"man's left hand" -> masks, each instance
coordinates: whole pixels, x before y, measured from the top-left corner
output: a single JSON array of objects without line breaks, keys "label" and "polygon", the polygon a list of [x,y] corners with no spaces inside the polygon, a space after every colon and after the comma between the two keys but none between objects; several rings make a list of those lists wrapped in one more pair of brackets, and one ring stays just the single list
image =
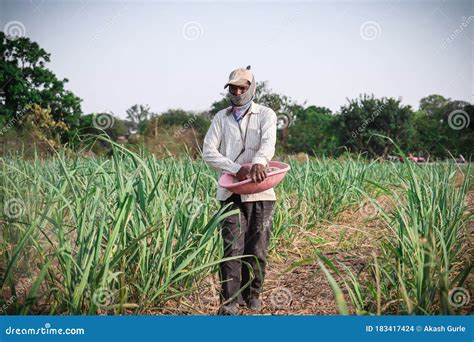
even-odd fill
[{"label": "man's left hand", "polygon": [[251,169],[250,172],[250,178],[251,178],[253,182],[262,182],[267,176],[264,165],[260,164],[254,164]]}]

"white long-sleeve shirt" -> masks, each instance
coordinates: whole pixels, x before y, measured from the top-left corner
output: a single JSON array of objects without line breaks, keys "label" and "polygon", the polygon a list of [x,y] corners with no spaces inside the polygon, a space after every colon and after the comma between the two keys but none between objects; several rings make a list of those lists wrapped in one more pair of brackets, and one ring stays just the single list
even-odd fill
[{"label": "white long-sleeve shirt", "polygon": [[[248,112],[238,123],[233,116],[231,112],[231,107],[218,112],[213,119],[210,127],[205,137],[203,147],[203,159],[211,166],[219,172],[219,177],[224,173],[229,173],[235,175],[239,170],[242,164],[249,163],[267,166],[269,161],[273,158],[275,150],[277,127],[277,117],[274,111],[270,108],[252,102],[252,104]],[[256,194],[241,195],[242,202],[248,202],[266,200],[276,200],[275,192],[273,188]],[[217,199],[223,201],[230,197],[233,193],[228,190],[218,186],[217,193]],[[245,151],[241,153],[244,146],[242,137],[244,137],[247,129],[247,135],[245,139]]]}]

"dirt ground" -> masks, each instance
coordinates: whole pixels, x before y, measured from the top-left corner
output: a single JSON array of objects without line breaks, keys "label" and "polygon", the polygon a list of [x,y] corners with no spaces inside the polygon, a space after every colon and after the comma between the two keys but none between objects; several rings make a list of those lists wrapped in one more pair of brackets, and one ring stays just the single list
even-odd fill
[{"label": "dirt ground", "polygon": [[[284,247],[284,253],[272,254],[267,265],[267,273],[262,295],[263,305],[260,315],[335,315],[339,314],[335,299],[326,277],[315,260],[302,262],[317,249],[323,252],[324,256],[333,262],[340,261],[353,270],[358,270],[371,261],[378,245],[378,240],[385,228],[381,221],[373,219],[375,213],[370,210],[351,210],[343,213],[337,222],[318,227],[314,232],[302,231],[294,242],[292,246]],[[190,296],[183,298],[178,302],[168,302],[166,308],[151,311],[147,313],[154,315],[158,314],[213,315],[217,314],[219,302],[219,286],[218,275],[209,276],[201,285],[200,289]],[[470,261],[474,261],[474,221],[471,221],[468,228],[470,237],[465,256]],[[470,210],[474,210],[474,189],[470,190],[467,200]],[[387,198],[381,198],[377,201],[385,208],[395,205]],[[468,289],[473,289],[474,281],[474,275],[470,274],[464,286]],[[330,241],[320,245],[316,245],[310,242],[315,235],[323,241]],[[241,308],[241,315],[252,315],[257,314],[246,308]],[[341,287],[348,303],[350,303],[342,285]],[[349,313],[354,314],[353,308],[349,307]],[[281,254],[287,255],[282,259]]]},{"label": "dirt ground", "polygon": [[[286,246],[280,246],[278,252],[270,254],[267,266],[267,273],[262,296],[263,308],[259,315],[335,315],[339,314],[333,293],[325,275],[314,258],[314,251],[318,250],[336,265],[338,260],[353,270],[359,270],[372,261],[373,255],[377,251],[378,241],[385,228],[381,221],[374,219],[376,212],[362,208],[349,210],[343,213],[336,222],[324,224],[310,231],[302,229],[292,243]],[[216,315],[219,307],[219,280],[217,274],[212,274],[199,284],[199,288],[190,295],[180,298],[179,301],[169,300],[162,308],[152,308],[140,314],[147,315]],[[474,221],[470,221],[468,228],[469,241],[462,254],[466,261],[474,262]],[[471,273],[464,285],[473,297],[474,274]],[[474,189],[471,189],[467,197],[468,210],[474,210]],[[378,202],[385,210],[394,205],[389,198],[378,198]],[[256,313],[241,307],[241,315],[253,315]],[[354,310],[349,307],[350,314],[354,314]],[[348,303],[347,293],[344,293]]]},{"label": "dirt ground", "polygon": [[[338,315],[338,310],[334,297],[325,275],[318,264],[314,253],[316,249],[320,251],[335,264],[337,260],[354,270],[359,269],[369,262],[372,257],[377,238],[381,235],[382,227],[381,222],[371,219],[375,213],[365,210],[356,210],[343,213],[337,222],[323,225],[312,231],[302,230],[291,246],[285,246],[277,253],[271,254],[267,265],[267,272],[262,296],[263,306],[260,315]],[[158,314],[187,314],[215,315],[219,307],[219,283],[217,273],[206,279],[195,294],[181,299],[179,303],[170,301],[166,304],[167,308],[161,309]],[[256,313],[246,308],[241,308],[241,315],[252,315]],[[315,237],[324,242],[320,244],[313,243]],[[149,314],[157,314],[153,309]],[[387,203],[382,204],[386,206],[391,204]]]}]

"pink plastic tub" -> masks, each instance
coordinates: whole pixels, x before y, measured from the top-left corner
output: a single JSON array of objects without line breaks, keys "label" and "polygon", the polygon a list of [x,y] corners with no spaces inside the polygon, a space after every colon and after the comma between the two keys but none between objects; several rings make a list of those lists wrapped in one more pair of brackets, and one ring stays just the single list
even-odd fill
[{"label": "pink plastic tub", "polygon": [[[260,183],[254,182],[250,179],[248,179],[238,182],[234,176],[230,174],[223,174],[220,178],[218,183],[221,187],[225,188],[234,193],[239,194],[253,194],[261,192],[269,189],[275,186],[281,182],[290,168],[289,164],[274,161],[270,161],[268,167],[277,167],[279,170],[267,173],[267,178]],[[243,165],[246,166],[252,166],[251,162]]]}]

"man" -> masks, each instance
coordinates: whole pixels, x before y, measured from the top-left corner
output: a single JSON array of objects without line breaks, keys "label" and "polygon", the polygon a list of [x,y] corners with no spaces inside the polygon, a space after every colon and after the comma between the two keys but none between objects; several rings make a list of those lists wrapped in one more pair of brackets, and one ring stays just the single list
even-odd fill
[{"label": "man", "polygon": [[[275,112],[270,108],[254,103],[256,83],[249,66],[245,69],[241,68],[233,71],[224,87],[229,89],[230,107],[220,111],[216,114],[204,139],[203,158],[207,163],[219,171],[219,177],[223,172],[232,174],[240,181],[249,177],[255,182],[261,182],[267,177],[265,169],[275,152],[277,118]],[[221,305],[219,313],[225,315],[235,315],[239,313],[239,305],[245,305],[258,312],[261,308],[260,295],[264,281],[267,252],[273,221],[274,208],[276,197],[273,189],[250,195],[238,195],[218,186],[217,197],[222,206],[232,203],[227,210],[239,209],[239,214],[228,217],[222,223],[221,232],[224,243],[224,257],[236,257],[244,255],[251,255],[251,257],[238,258],[220,263],[221,290]],[[246,163],[252,163],[251,168],[241,165]]]}]

